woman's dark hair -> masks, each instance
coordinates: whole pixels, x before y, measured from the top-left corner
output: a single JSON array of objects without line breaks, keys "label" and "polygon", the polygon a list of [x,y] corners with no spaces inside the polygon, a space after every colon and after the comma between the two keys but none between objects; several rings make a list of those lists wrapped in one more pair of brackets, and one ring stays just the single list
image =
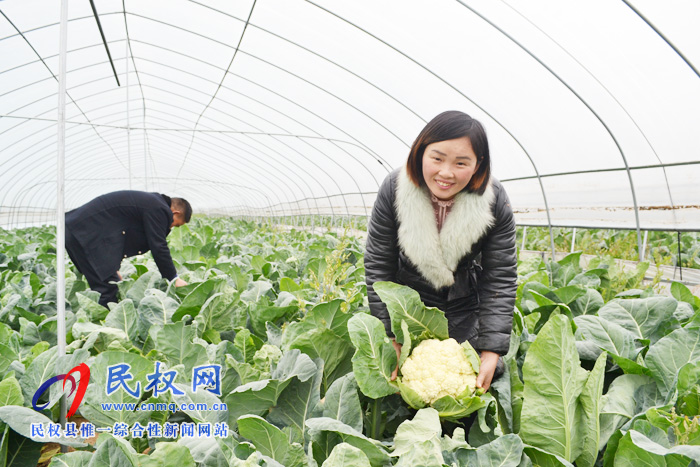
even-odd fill
[{"label": "woman's dark hair", "polygon": [[481,195],[485,192],[490,176],[490,157],[487,136],[481,123],[461,111],[446,111],[433,118],[422,130],[412,145],[407,162],[407,172],[409,177],[416,186],[425,186],[422,167],[424,153],[427,146],[432,143],[465,137],[469,138],[473,150],[477,158],[478,167],[464,190]]}]

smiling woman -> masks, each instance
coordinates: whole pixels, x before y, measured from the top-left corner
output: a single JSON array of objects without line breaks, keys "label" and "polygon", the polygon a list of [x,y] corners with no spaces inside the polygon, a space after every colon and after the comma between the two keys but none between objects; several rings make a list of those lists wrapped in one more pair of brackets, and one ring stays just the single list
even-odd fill
[{"label": "smiling woman", "polygon": [[[443,309],[448,320],[449,334],[459,342],[469,341],[481,354],[481,368],[476,385],[487,390],[496,372],[499,355],[507,353],[511,327],[516,285],[515,225],[509,200],[501,184],[491,176],[489,147],[483,125],[460,111],[448,111],[439,115],[427,124],[413,143],[405,168],[396,170],[387,176],[378,194],[368,229],[365,260],[366,276],[371,312],[384,322],[388,335],[392,334],[388,311],[371,285],[378,281],[390,281],[409,286],[418,292],[425,305]],[[395,343],[398,352],[402,343]]]},{"label": "smiling woman", "polygon": [[[486,189],[490,175],[491,164],[489,146],[485,131],[480,122],[459,111],[446,111],[437,116],[426,125],[412,145],[406,165],[407,175],[416,186],[426,185],[435,196],[444,200],[450,199],[466,187],[467,191],[483,195]],[[454,187],[447,187],[449,192],[442,190],[450,183],[454,183]],[[440,186],[433,180],[439,180],[444,183]]]},{"label": "smiling woman", "polygon": [[456,139],[432,143],[426,148],[422,163],[423,177],[428,188],[433,195],[442,200],[450,200],[467,186],[478,166],[477,157],[472,148],[469,138],[464,137]]}]

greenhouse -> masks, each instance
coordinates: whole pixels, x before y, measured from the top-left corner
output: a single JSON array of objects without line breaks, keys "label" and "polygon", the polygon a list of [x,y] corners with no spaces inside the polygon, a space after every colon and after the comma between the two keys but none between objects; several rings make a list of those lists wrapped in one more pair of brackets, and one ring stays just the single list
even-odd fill
[{"label": "greenhouse", "polygon": [[700,464],[700,122],[700,3],[690,0],[555,1],[399,0],[337,2],[320,0],[88,0],[0,0],[0,466],[492,466],[688,466]]}]

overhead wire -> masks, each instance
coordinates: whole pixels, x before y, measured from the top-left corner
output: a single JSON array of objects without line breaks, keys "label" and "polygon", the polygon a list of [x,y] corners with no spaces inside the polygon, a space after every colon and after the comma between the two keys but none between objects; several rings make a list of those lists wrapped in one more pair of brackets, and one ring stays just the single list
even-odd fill
[{"label": "overhead wire", "polygon": [[[216,90],[213,94],[209,102],[201,112],[193,128],[196,129],[201,118],[214,100],[227,76],[228,72],[231,68],[242,43],[247,27],[256,5],[257,0],[253,0],[253,2],[249,14],[242,31],[237,45],[234,50],[231,60]],[[188,155],[194,141],[195,133],[193,133],[191,142],[175,178],[178,178],[187,160]]]}]

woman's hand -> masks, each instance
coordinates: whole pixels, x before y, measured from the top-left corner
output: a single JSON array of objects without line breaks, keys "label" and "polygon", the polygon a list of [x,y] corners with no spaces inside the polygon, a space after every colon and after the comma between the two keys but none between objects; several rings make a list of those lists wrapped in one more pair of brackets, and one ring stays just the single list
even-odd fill
[{"label": "woman's hand", "polygon": [[481,364],[479,373],[477,378],[476,385],[478,388],[482,388],[484,391],[488,390],[492,381],[499,357],[499,354],[489,351],[481,351]]},{"label": "woman's hand", "polygon": [[391,381],[395,381],[397,377],[399,368],[398,361],[400,358],[402,346],[403,345],[397,342],[396,342],[395,338],[392,338],[392,343],[396,351],[397,357],[397,364],[391,375]]}]

